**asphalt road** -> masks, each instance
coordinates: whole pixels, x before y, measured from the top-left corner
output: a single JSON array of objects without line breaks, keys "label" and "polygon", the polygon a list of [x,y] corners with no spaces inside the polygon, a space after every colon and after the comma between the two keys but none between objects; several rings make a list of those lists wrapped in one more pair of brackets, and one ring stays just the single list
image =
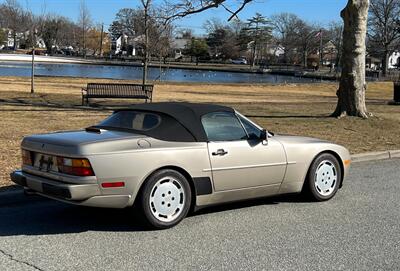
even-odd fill
[{"label": "asphalt road", "polygon": [[173,229],[161,231],[146,231],[129,210],[108,210],[76,207],[47,200],[31,202],[0,208],[0,270],[400,270],[400,160],[382,161],[353,164],[352,170],[343,188],[332,201],[321,203],[310,203],[293,196],[279,197],[210,208],[185,219],[182,223]]}]

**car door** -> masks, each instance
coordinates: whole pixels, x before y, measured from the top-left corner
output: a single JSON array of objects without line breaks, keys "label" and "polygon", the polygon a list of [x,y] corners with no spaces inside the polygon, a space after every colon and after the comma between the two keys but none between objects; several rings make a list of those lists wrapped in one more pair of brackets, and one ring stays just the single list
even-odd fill
[{"label": "car door", "polygon": [[260,140],[260,136],[261,130],[250,122],[244,117],[231,112],[214,112],[202,116],[202,123],[209,140],[208,144],[208,148],[215,191],[223,191],[278,184],[282,182],[285,172],[287,163],[283,147],[279,142],[271,138],[267,141]]}]

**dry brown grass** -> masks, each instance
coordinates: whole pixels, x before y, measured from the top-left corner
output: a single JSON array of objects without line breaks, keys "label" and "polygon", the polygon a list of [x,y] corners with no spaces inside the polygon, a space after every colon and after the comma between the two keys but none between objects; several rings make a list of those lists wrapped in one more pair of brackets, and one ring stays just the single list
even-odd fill
[{"label": "dry brown grass", "polygon": [[[349,148],[352,153],[393,149],[400,149],[400,107],[387,105],[388,101],[392,99],[393,88],[391,83],[370,83],[367,94],[368,109],[376,116],[367,120],[355,118],[347,118],[339,120],[327,117],[333,111],[336,101],[335,95],[337,87],[336,83],[322,84],[260,85],[249,85],[173,84],[169,84],[157,84],[155,90],[154,101],[185,101],[219,103],[233,106],[245,114],[252,116],[256,122],[274,132],[312,136],[327,139],[344,145]],[[23,136],[31,134],[59,130],[77,129],[93,124],[105,117],[110,112],[106,110],[97,111],[57,108],[57,105],[69,106],[80,105],[81,101],[80,89],[85,86],[87,82],[117,82],[117,80],[108,80],[73,78],[37,78],[36,83],[37,94],[30,95],[30,83],[28,78],[10,77],[0,77],[0,99],[4,100],[0,105],[0,186],[10,185],[8,174],[14,169],[18,167],[20,162],[19,145]],[[96,100],[97,105],[125,104],[136,101],[122,100],[114,100],[110,101]],[[31,103],[45,103],[53,103],[54,107],[35,106]],[[24,102],[32,105],[4,103],[4,101],[13,102]]]}]

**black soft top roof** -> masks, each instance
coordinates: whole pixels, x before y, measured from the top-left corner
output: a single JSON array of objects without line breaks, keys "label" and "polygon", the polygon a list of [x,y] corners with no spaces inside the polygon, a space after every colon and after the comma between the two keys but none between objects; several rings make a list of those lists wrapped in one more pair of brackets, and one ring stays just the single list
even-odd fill
[{"label": "black soft top roof", "polygon": [[151,103],[139,104],[129,107],[129,109],[122,109],[117,111],[132,110],[136,110],[152,112],[158,113],[162,113],[170,116],[176,120],[188,130],[192,134],[196,141],[203,142],[207,142],[208,140],[201,121],[201,117],[206,114],[214,112],[234,112],[234,110],[229,107],[211,104],[190,103],[184,102],[161,102],[157,103]]}]

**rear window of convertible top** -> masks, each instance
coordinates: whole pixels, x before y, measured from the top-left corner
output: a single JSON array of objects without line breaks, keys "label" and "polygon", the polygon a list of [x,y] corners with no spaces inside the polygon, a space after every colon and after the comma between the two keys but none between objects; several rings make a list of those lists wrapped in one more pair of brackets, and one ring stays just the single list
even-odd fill
[{"label": "rear window of convertible top", "polygon": [[155,113],[135,111],[118,111],[110,116],[110,117],[104,120],[97,125],[98,126],[121,128],[130,129],[138,131],[147,131],[156,128],[161,122],[161,117]]},{"label": "rear window of convertible top", "polygon": [[132,131],[136,133],[143,134],[162,140],[169,141],[174,141],[191,142],[196,141],[193,135],[181,124],[175,119],[168,115],[162,113],[142,111],[132,110],[122,110],[114,113],[94,127],[109,129]]}]

